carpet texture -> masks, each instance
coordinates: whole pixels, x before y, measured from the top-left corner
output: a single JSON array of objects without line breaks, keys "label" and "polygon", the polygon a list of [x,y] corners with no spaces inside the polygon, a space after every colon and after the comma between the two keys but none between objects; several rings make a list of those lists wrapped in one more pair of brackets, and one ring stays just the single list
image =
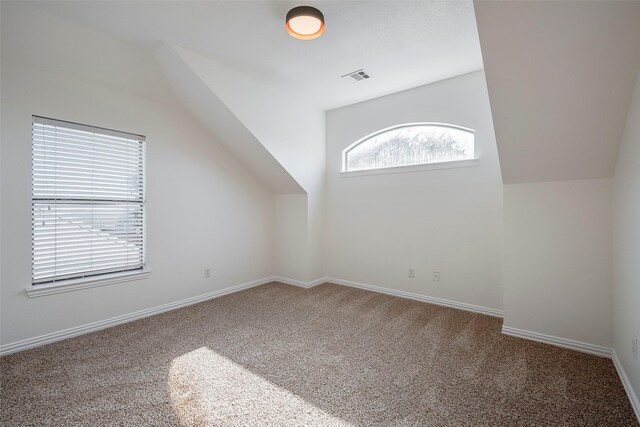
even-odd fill
[{"label": "carpet texture", "polygon": [[0,424],[5,426],[82,425],[173,425],[216,426],[249,425],[299,426],[306,425],[341,426],[637,426],[634,414],[610,360],[502,335],[500,319],[331,284],[320,285],[307,290],[277,283],[272,283],[178,310],[1,358]]}]

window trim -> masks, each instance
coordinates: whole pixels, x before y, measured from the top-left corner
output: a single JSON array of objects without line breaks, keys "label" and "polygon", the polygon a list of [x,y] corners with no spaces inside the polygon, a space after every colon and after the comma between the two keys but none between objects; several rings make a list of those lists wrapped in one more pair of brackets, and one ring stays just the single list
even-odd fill
[{"label": "window trim", "polygon": [[[57,126],[61,124],[68,128],[120,138],[133,139],[142,144],[142,207],[143,211],[142,234],[143,243],[142,250],[142,267],[107,272],[57,280],[51,282],[33,283],[33,263],[32,265],[30,285],[24,289],[30,298],[61,293],[131,281],[142,280],[148,278],[151,272],[148,268],[147,255],[147,225],[146,156],[146,137],[139,134],[62,120],[45,117],[33,114],[31,122]],[[33,192],[33,168],[31,169]],[[33,243],[32,241],[31,254],[33,258]],[[33,203],[33,195],[30,202]]]},{"label": "window trim", "polygon": [[478,157],[473,159],[456,160],[452,161],[432,163],[413,165],[390,167],[373,169],[369,169],[354,171],[340,172],[340,176],[346,178],[351,177],[388,174],[407,173],[424,171],[450,169],[472,167],[479,166],[479,161]]},{"label": "window trim", "polygon": [[132,270],[124,272],[99,275],[90,276],[77,279],[70,279],[50,284],[38,285],[32,285],[24,290],[30,298],[33,298],[42,296],[75,291],[79,290],[132,281],[142,280],[148,278],[151,272],[150,270],[143,269],[141,270]]},{"label": "window trim", "polygon": [[[411,168],[407,172],[412,172],[422,170],[444,169],[451,168],[473,166],[477,165],[478,161],[477,153],[475,149],[475,142],[476,130],[462,126],[445,123],[433,122],[413,122],[394,125],[378,130],[363,137],[351,144],[342,151],[342,163],[340,173],[354,175],[364,175],[384,173],[397,173],[406,171],[401,169]],[[474,135],[474,159],[455,160],[444,162],[423,163],[414,165],[396,166],[381,168],[375,168],[352,171],[347,170],[347,158],[350,151],[366,141],[380,134],[393,130],[408,127],[415,127],[418,126],[429,126],[450,128],[467,132]],[[435,167],[435,165],[441,165],[441,167]]]}]

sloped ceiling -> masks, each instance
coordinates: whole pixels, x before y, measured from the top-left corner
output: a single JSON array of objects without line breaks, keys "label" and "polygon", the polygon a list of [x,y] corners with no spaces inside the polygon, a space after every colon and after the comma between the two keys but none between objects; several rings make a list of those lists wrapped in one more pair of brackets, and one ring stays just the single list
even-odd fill
[{"label": "sloped ceiling", "polygon": [[245,126],[211,90],[185,62],[175,49],[170,46],[165,45],[156,52],[156,57],[182,104],[189,111],[215,136],[217,140],[225,144],[233,154],[246,165],[276,194],[286,194],[305,193],[302,188]]},{"label": "sloped ceiling", "polygon": [[546,2],[536,1],[526,2],[478,1],[474,4],[504,183],[538,182],[612,177],[618,150],[640,62],[640,2]]},{"label": "sloped ceiling", "polygon": [[[155,54],[166,69],[166,62],[162,59],[168,56],[170,50],[190,70],[183,73],[167,74],[170,81],[179,81],[183,84],[194,78],[201,89],[195,95],[203,101],[210,97],[222,102],[254,137],[256,143],[261,150],[267,150],[307,192],[311,191],[315,183],[323,180],[325,168],[325,112],[308,105],[305,101],[223,66],[207,57],[177,46],[165,45]],[[215,112],[200,108],[193,111],[207,121],[215,121]],[[230,138],[227,143],[233,148],[238,142]],[[212,126],[208,125],[214,130],[225,125],[220,124]],[[249,154],[249,145],[244,153]],[[197,104],[206,107],[202,101]]]}]

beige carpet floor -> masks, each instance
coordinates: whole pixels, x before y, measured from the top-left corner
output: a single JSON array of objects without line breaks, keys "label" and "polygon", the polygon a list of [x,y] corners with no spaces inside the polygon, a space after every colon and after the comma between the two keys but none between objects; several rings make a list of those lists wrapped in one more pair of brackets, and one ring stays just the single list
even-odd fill
[{"label": "beige carpet floor", "polygon": [[205,426],[258,425],[292,426],[313,425],[336,426],[637,426],[632,409],[610,360],[501,335],[499,319],[330,284],[304,289],[273,283],[149,318],[1,358],[0,424],[4,426],[192,425]]}]

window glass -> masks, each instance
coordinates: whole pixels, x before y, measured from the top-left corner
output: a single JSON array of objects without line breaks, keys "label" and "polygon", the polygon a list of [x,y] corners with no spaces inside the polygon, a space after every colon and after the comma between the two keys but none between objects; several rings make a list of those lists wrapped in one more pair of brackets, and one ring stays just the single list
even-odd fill
[{"label": "window glass", "polygon": [[355,171],[436,163],[474,159],[474,140],[475,134],[473,130],[450,125],[419,123],[401,125],[381,130],[361,139],[345,150],[343,154],[343,171]]}]

